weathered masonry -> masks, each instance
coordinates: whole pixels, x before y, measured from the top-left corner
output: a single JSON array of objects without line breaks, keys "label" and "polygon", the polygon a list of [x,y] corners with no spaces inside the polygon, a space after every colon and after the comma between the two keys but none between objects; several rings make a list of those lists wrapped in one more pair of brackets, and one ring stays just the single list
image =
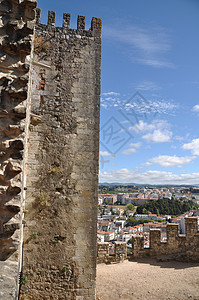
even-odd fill
[{"label": "weathered masonry", "polygon": [[178,224],[167,224],[167,242],[161,242],[161,230],[157,229],[150,229],[150,248],[144,248],[144,237],[132,237],[132,246],[133,258],[152,257],[164,256],[169,257],[175,260],[186,261],[190,261],[199,262],[199,238],[198,223],[198,219],[193,217],[185,218],[186,235],[180,236],[179,231]]},{"label": "weathered masonry", "polygon": [[55,12],[49,12],[47,25],[40,24],[40,9],[36,10],[36,25],[35,21],[35,1],[31,0],[1,1],[0,9],[2,18],[1,25],[1,55],[0,67],[1,99],[0,114],[1,130],[0,157],[1,161],[0,182],[0,299],[18,299],[19,274],[23,265],[21,280],[20,299],[95,299],[96,255],[97,190],[98,182],[99,115],[101,48],[101,20],[93,17],[90,30],[85,30],[85,16],[78,16],[77,29],[70,29],[70,14],[63,14],[63,27],[55,27]]}]

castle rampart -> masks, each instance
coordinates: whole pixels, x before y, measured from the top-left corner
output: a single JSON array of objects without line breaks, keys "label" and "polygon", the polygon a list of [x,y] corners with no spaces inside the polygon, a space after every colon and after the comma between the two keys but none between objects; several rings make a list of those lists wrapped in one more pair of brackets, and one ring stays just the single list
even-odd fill
[{"label": "castle rampart", "polygon": [[199,262],[199,238],[198,223],[198,219],[193,217],[185,218],[186,230],[186,236],[179,235],[178,224],[167,224],[167,241],[161,241],[161,231],[158,229],[150,229],[150,244],[149,248],[144,248],[144,237],[135,237],[137,236],[132,237],[132,254],[134,258],[151,257],[165,256],[169,257],[173,259],[185,261],[194,261]]}]

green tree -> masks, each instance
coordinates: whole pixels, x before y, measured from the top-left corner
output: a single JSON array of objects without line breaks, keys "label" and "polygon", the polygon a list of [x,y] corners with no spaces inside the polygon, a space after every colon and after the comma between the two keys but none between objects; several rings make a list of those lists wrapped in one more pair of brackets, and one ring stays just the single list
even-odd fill
[{"label": "green tree", "polygon": [[125,210],[129,210],[133,211],[134,209],[134,205],[130,203],[131,204],[127,204],[125,207]]}]

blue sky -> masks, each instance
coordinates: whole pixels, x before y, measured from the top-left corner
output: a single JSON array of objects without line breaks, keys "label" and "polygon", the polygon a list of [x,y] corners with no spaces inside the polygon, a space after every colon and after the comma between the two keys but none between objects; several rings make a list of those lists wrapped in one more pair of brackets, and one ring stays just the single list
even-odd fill
[{"label": "blue sky", "polygon": [[155,184],[199,184],[199,132],[198,128],[199,120],[199,47],[199,0],[160,0],[98,1],[63,1],[39,0],[38,5],[42,10],[42,22],[46,23],[48,10],[56,10],[56,25],[61,27],[63,11],[71,13],[72,23],[70,28],[76,28],[76,19],[78,14],[86,16],[86,27],[90,28],[90,22],[93,16],[102,18],[103,22],[102,39],[101,118],[100,151],[100,182],[150,183]]}]

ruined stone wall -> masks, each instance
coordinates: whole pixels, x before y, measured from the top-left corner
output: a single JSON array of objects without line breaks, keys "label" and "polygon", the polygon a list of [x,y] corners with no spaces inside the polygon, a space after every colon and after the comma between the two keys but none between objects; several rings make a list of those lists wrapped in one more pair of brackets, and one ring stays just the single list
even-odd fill
[{"label": "ruined stone wall", "polygon": [[179,235],[179,231],[178,224],[167,224],[167,242],[161,242],[161,230],[157,229],[150,229],[150,248],[144,248],[144,237],[132,237],[132,249],[134,258],[138,258],[150,256],[151,257],[157,257],[162,255],[164,256],[168,256],[173,259],[187,261],[194,261],[199,262],[199,238],[198,223],[198,219],[193,217],[185,219],[186,232],[186,236]]},{"label": "ruined stone wall", "polygon": [[20,266],[22,226],[23,206],[25,195],[24,188],[26,179],[24,169],[26,158],[26,152],[27,130],[28,124],[27,113],[29,100],[28,93],[29,71],[29,63],[26,57],[31,55],[31,47],[33,35],[35,13],[34,9],[36,5],[36,1],[32,0],[0,0],[0,92],[1,96],[0,101],[0,299],[4,299],[8,300],[17,298]]},{"label": "ruined stone wall", "polygon": [[70,14],[64,14],[63,27],[55,27],[55,12],[49,12],[47,25],[40,24],[40,11],[37,9],[37,23],[35,29],[32,77],[31,106],[28,149],[24,242],[24,251],[23,276],[25,283],[22,287],[20,299],[87,299],[95,299],[96,255],[97,192],[98,182],[99,115],[100,95],[101,36],[101,20],[93,17],[90,30],[85,30],[85,17],[78,16],[77,29],[70,29]]},{"label": "ruined stone wall", "polygon": [[114,254],[112,255],[110,255],[109,250],[109,243],[107,242],[101,242],[97,244],[97,263],[105,263],[120,262],[127,258],[127,244],[124,242],[120,242],[116,241],[114,244]]}]

